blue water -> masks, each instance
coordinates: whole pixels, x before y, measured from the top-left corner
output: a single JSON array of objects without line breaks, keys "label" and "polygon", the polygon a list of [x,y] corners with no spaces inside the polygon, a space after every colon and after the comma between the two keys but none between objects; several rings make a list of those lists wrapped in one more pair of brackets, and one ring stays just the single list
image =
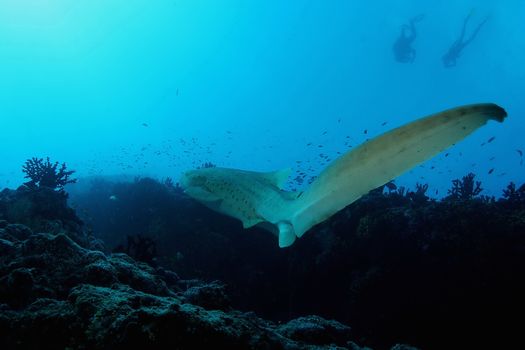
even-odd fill
[{"label": "blue water", "polygon": [[[76,170],[77,177],[120,174],[177,178],[183,171],[209,161],[221,166],[258,170],[271,170],[291,166],[315,176],[329,160],[353,146],[400,124],[458,105],[479,102],[498,102],[510,115],[503,124],[491,123],[454,147],[396,180],[398,184],[413,187],[417,181],[430,183],[430,194],[445,194],[451,180],[472,171],[483,182],[484,194],[498,196],[509,181],[524,182],[524,167],[517,149],[525,149],[524,99],[525,83],[525,2],[520,0],[494,1],[290,1],[121,0],[0,0],[0,187],[16,187],[24,181],[21,166],[27,158],[49,156]],[[426,15],[417,25],[418,36],[412,46],[418,51],[414,62],[406,65],[395,61],[392,48],[402,25],[418,14]],[[473,13],[467,29],[471,30],[489,14],[490,18],[472,43],[465,48],[455,68],[444,68],[440,59],[460,33],[464,17]],[[480,146],[493,136],[495,141]]]}]

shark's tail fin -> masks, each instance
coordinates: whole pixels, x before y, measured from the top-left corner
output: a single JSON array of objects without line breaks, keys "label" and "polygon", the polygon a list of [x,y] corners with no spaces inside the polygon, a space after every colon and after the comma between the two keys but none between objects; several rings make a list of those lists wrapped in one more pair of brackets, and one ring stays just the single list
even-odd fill
[{"label": "shark's tail fin", "polygon": [[463,106],[441,112],[415,121],[385,133],[364,143],[353,150],[346,153],[329,165],[300,197],[293,201],[290,222],[297,237],[301,237],[311,227],[325,220],[373,189],[384,184],[463,139],[491,119],[502,122],[506,116],[505,110],[494,104],[487,103]]}]

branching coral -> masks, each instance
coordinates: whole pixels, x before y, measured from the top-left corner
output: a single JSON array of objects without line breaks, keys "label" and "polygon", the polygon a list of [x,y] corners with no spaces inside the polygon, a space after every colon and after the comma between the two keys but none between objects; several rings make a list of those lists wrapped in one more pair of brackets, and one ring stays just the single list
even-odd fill
[{"label": "branching coral", "polygon": [[453,187],[447,191],[449,195],[448,197],[449,199],[458,200],[468,200],[473,198],[478,195],[482,190],[480,181],[474,181],[475,174],[471,173],[466,174],[468,175],[462,177],[462,179],[456,179],[452,181]]},{"label": "branching coral", "polygon": [[34,157],[27,160],[21,170],[26,174],[25,177],[31,180],[25,183],[25,185],[31,188],[36,189],[44,187],[59,191],[62,190],[65,185],[69,183],[75,183],[77,179],[71,179],[70,176],[75,172],[72,170],[67,170],[66,163],[62,163],[59,169],[59,162],[51,163],[48,156],[46,160]]},{"label": "branching coral", "polygon": [[516,205],[521,204],[521,205],[525,204],[525,184],[521,185],[518,189],[516,186],[514,182],[510,182],[506,189],[504,190],[503,191],[503,197],[508,203]]},{"label": "branching coral", "polygon": [[175,183],[171,177],[167,177],[163,182],[164,186],[172,193],[183,193],[183,190],[179,183]]},{"label": "branching coral", "polygon": [[426,193],[428,189],[428,184],[424,184],[416,183],[416,190],[407,192],[406,196],[413,202],[417,204],[422,204],[428,201],[429,197],[426,194]]}]

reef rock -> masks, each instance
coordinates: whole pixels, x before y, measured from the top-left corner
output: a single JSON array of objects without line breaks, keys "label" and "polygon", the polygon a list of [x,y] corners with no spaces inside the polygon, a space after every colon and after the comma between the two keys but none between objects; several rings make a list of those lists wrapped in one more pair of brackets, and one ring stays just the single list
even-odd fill
[{"label": "reef rock", "polygon": [[350,336],[351,328],[336,321],[330,320],[326,320],[318,316],[308,316],[292,320],[278,328],[278,332],[284,336],[294,340],[304,342],[316,344],[324,344],[328,343],[339,344],[344,344]]},{"label": "reef rock", "polygon": [[[312,316],[279,326],[250,314],[231,310],[222,284],[216,282],[193,285],[177,279],[176,274],[135,261],[123,253],[107,255],[102,252],[81,247],[65,233],[34,233],[25,225],[9,224],[0,229],[0,342],[1,349],[26,348],[61,348],[108,349],[158,347],[170,347],[178,349],[203,348],[254,349],[340,349],[350,348],[349,328],[336,322]],[[165,280],[166,275],[177,288],[170,288]]]},{"label": "reef rock", "polygon": [[45,348],[106,349],[151,348],[194,349],[218,348],[237,349],[361,349],[352,339],[353,335],[349,326],[315,316],[305,316],[279,325],[258,317],[252,312],[242,312],[234,310],[224,284],[218,281],[206,282],[196,279],[182,279],[175,273],[166,268],[137,261],[125,253],[107,253],[102,242],[94,238],[67,204],[65,194],[44,188],[29,189],[23,186],[17,190],[0,191],[0,349],[41,349]]}]

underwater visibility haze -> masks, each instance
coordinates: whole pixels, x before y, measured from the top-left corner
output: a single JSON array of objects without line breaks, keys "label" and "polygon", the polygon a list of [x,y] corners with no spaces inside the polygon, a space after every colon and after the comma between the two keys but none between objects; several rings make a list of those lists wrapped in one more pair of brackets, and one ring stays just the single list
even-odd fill
[{"label": "underwater visibility haze", "polygon": [[261,349],[420,349],[512,347],[520,340],[519,324],[512,320],[525,311],[525,194],[524,157],[525,1],[444,1],[241,1],[0,0],[0,328],[1,348],[83,348],[96,349],[142,347]]}]

